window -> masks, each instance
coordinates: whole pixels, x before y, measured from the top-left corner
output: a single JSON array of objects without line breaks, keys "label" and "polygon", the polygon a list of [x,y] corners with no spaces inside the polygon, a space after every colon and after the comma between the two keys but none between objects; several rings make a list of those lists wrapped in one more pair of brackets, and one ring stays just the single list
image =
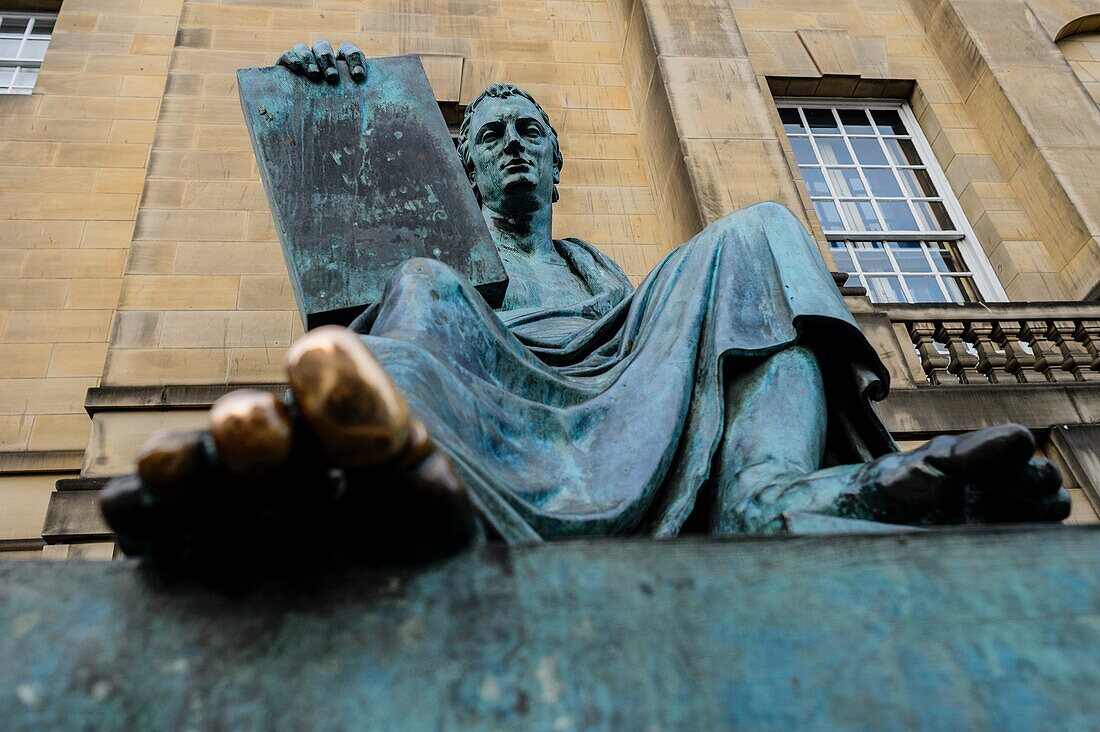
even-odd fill
[{"label": "window", "polygon": [[988,265],[907,104],[896,102],[857,105],[831,101],[779,100],[779,112],[802,175],[838,266],[865,287],[874,302],[963,302],[1005,299],[1004,293]]},{"label": "window", "polygon": [[56,15],[5,13],[0,10],[0,94],[30,94],[33,89],[53,31]]}]

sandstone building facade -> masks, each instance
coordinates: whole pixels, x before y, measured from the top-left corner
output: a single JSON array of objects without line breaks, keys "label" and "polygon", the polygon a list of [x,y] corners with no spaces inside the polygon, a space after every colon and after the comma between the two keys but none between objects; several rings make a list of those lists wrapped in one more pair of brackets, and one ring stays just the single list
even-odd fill
[{"label": "sandstone building facade", "polygon": [[832,269],[849,273],[845,298],[892,372],[893,392],[880,411],[903,444],[1005,421],[1025,423],[1064,470],[1076,504],[1071,521],[1096,521],[1100,499],[1100,292],[1100,31],[1099,0],[162,0],[0,0],[0,105],[0,558],[111,557],[113,546],[93,502],[105,477],[129,471],[137,445],[152,428],[201,426],[210,402],[240,383],[278,390],[283,351],[302,330],[238,102],[235,69],[268,64],[296,42],[354,42],[371,55],[420,54],[441,105],[456,111],[491,81],[517,82],[541,100],[561,134],[566,158],[554,228],[600,246],[638,282],[671,248],[729,211],[766,199],[783,203],[805,220]]}]

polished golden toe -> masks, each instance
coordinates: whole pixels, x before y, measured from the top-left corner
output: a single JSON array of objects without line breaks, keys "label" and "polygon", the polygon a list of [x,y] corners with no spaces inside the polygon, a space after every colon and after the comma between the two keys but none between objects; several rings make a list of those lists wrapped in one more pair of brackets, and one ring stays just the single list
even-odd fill
[{"label": "polished golden toe", "polygon": [[287,463],[292,449],[292,428],[284,405],[270,393],[256,390],[238,390],[224,396],[213,405],[210,414],[211,433],[221,461],[235,474],[263,474],[278,469]]},{"label": "polished golden toe", "polygon": [[327,454],[339,467],[356,468],[376,465],[400,458],[408,449],[414,428],[408,405],[386,372],[356,335],[341,326],[326,326],[312,331],[293,344],[287,353],[286,364],[289,380],[301,418],[312,431]]},{"label": "polished golden toe", "polygon": [[155,496],[169,498],[188,490],[191,483],[197,479],[205,460],[200,432],[167,430],[162,429],[152,433],[140,447],[137,457],[137,470],[143,484]]}]

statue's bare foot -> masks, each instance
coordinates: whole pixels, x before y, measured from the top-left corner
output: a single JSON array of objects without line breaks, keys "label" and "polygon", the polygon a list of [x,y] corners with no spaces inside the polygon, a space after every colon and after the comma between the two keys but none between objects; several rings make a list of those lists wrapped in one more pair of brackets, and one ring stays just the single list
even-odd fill
[{"label": "statue's bare foot", "polygon": [[171,559],[217,560],[233,555],[261,558],[335,553],[378,562],[418,562],[453,553],[471,542],[478,525],[465,489],[380,365],[356,336],[343,328],[329,327],[310,332],[290,347],[286,362],[291,395],[286,404],[267,392],[243,389],[226,395],[213,405],[209,432],[161,432],[153,434],[138,453],[138,474],[114,480],[104,491],[100,504],[125,553]]},{"label": "statue's bare foot", "polygon": [[1056,467],[1047,459],[1034,457],[1035,440],[1027,429],[1019,425],[1005,424],[957,436],[938,436],[913,452],[889,455],[869,464],[863,473],[864,487],[860,494],[860,512],[883,521],[916,524],[1061,521],[1069,515],[1070,499]]}]

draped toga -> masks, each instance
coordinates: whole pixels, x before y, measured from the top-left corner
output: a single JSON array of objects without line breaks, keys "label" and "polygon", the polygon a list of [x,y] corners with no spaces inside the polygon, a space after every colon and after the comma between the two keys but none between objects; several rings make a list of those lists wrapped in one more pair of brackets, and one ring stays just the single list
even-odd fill
[{"label": "draped toga", "polygon": [[677,535],[693,511],[706,511],[704,487],[725,428],[725,379],[737,377],[727,364],[737,359],[760,359],[796,344],[811,348],[825,380],[828,417],[826,465],[865,461],[896,449],[870,402],[886,396],[888,373],[852,318],[814,242],[797,219],[779,204],[763,203],[725,217],[667,255],[635,290],[619,266],[591,245],[576,239],[555,240],[556,249],[593,295],[568,307],[493,312],[467,280],[437,260],[412,259],[397,267],[382,298],[351,324],[395,381],[441,450],[450,458],[490,528],[508,541],[615,534]]}]

